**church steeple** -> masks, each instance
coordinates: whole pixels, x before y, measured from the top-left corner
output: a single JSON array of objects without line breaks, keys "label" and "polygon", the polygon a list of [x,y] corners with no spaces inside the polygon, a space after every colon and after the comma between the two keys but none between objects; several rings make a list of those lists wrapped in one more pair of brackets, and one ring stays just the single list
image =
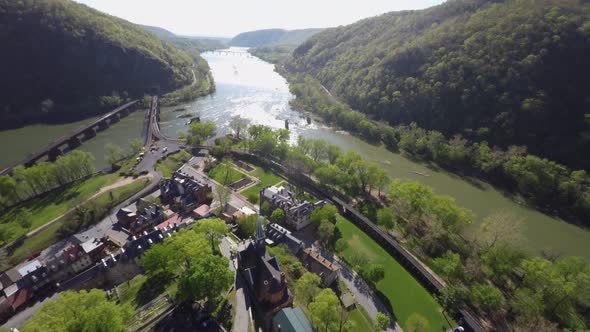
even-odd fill
[{"label": "church steeple", "polygon": [[265,239],[266,239],[264,231],[262,224],[262,218],[260,215],[258,218],[256,231],[255,244],[256,249],[258,250],[261,255],[265,252]]}]

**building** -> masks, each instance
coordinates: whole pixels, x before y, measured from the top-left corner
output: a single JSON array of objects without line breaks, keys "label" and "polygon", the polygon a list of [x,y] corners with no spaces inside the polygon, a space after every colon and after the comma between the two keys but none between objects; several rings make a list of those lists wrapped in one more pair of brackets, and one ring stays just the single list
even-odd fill
[{"label": "building", "polygon": [[119,210],[116,215],[118,223],[132,235],[138,234],[162,222],[165,216],[163,209],[142,199],[140,199],[137,203],[126,207]]},{"label": "building", "polygon": [[323,287],[329,287],[336,279],[338,275],[339,267],[324,257],[319,253],[310,248],[304,248],[302,255],[302,260],[307,269],[312,272],[318,274],[321,278]]},{"label": "building", "polygon": [[326,203],[323,201],[319,201],[314,204],[310,202],[297,200],[295,194],[290,190],[284,187],[269,186],[260,191],[260,207],[265,202],[269,203],[273,210],[279,208],[285,212],[286,224],[298,231],[310,224],[311,220],[310,219],[312,212],[317,208],[322,207]]},{"label": "building", "polygon": [[285,274],[280,269],[279,263],[276,257],[271,257],[266,250],[265,235],[262,225],[261,219],[259,217],[257,227],[255,241],[250,243],[244,248],[238,252],[238,270],[243,276],[251,292],[252,299],[254,303],[256,311],[267,330],[272,325],[271,318],[282,309],[291,306],[293,301],[293,297],[287,286]]},{"label": "building", "polygon": [[274,316],[273,321],[273,332],[313,332],[313,330],[310,322],[307,318],[303,311],[299,306],[295,308],[285,308],[280,311]]},{"label": "building", "polygon": [[193,210],[202,204],[210,204],[212,200],[212,189],[210,185],[180,172],[175,172],[171,179],[167,179],[162,182],[160,186],[161,194],[160,198],[163,204],[167,204],[187,213]]},{"label": "building", "polygon": [[286,245],[289,250],[293,255],[298,256],[304,247],[304,243],[300,240],[294,236],[293,236],[291,232],[283,227],[276,223],[269,223],[266,228],[266,237],[274,243],[277,244],[282,244]]},{"label": "building", "polygon": [[251,215],[255,215],[257,211],[251,210],[248,206],[244,206],[240,207],[231,202],[227,202],[222,210],[221,214],[221,218],[228,223],[235,224],[240,218]]}]

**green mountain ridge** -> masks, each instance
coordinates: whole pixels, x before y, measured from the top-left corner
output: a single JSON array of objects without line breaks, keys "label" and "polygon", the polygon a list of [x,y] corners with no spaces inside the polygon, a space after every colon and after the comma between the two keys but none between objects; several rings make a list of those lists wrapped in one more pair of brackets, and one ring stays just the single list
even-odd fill
[{"label": "green mountain ridge", "polygon": [[69,0],[26,0],[20,1],[0,0],[0,39],[3,45],[3,53],[0,68],[3,77],[0,86],[3,101],[0,110],[0,127],[15,127],[30,123],[71,121],[97,114],[113,107],[126,99],[141,97],[145,93],[163,93],[174,90],[191,83],[193,79],[191,68],[193,60],[185,53],[136,25]]},{"label": "green mountain ridge", "polygon": [[258,30],[241,33],[232,38],[229,44],[230,46],[253,47],[269,45],[298,45],[305,41],[308,38],[323,30],[323,29],[313,29],[284,30],[286,29],[270,29]]},{"label": "green mountain ridge", "polygon": [[590,168],[590,94],[586,87],[590,85],[590,56],[590,7],[588,1],[568,0],[529,0],[517,1],[451,0],[441,5],[422,10],[395,12],[363,20],[347,26],[327,29],[313,36],[297,47],[284,66],[291,72],[311,74],[340,99],[372,118],[384,120],[394,125],[416,122],[420,127],[439,130],[449,136],[459,134],[470,139],[506,147],[513,144],[524,145],[533,153],[579,167]]}]

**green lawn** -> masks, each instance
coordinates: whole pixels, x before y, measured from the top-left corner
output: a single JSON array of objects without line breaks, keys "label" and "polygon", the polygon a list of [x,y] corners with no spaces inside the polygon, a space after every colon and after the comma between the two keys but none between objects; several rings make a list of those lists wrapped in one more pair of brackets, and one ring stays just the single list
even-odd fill
[{"label": "green lawn", "polygon": [[[65,223],[76,223],[76,216],[72,212],[63,216],[60,220],[33,236],[26,239],[22,245],[17,248],[9,255],[8,260],[9,265],[13,266],[23,261],[29,256],[46,248],[57,242],[61,239],[60,232]],[[148,180],[139,180],[124,186],[112,190],[114,200],[113,203],[115,205],[125,200],[142,189],[147,185]],[[111,205],[109,192],[105,192],[92,199],[91,201],[97,212],[97,219],[101,219],[105,217],[109,211],[108,206]],[[6,266],[1,267],[6,269]]]},{"label": "green lawn", "polygon": [[345,260],[354,251],[361,251],[368,257],[371,262],[381,264],[385,269],[385,278],[377,284],[377,291],[384,296],[385,306],[389,302],[391,310],[398,322],[403,328],[408,317],[413,313],[417,313],[428,319],[433,330],[434,331],[449,327],[447,322],[442,314],[442,309],[436,301],[401,265],[373,240],[361,230],[345,218],[339,216],[336,225],[343,239],[346,239],[349,245],[343,254]]},{"label": "green lawn", "polygon": [[191,156],[187,151],[182,150],[178,152],[173,154],[172,154],[164,159],[159,161],[156,166],[156,170],[161,171],[164,177],[171,177],[174,172],[180,168],[183,164],[183,160],[187,160],[191,158]]},{"label": "green lawn", "polygon": [[[12,233],[8,243],[58,217],[76,205],[92,196],[102,188],[115,182],[120,178],[117,174],[108,174],[95,176],[84,181],[80,181],[38,198],[33,199],[20,204],[4,212],[0,216],[0,223],[8,225]],[[15,217],[21,209],[28,209],[32,212],[31,226],[27,229],[23,228],[15,219]]]},{"label": "green lawn", "polygon": [[357,331],[372,332],[376,332],[372,320],[366,312],[362,307],[358,306],[358,307],[350,311],[349,314],[348,319],[355,322],[356,328]]},{"label": "green lawn", "polygon": [[209,170],[207,173],[208,176],[218,182],[224,185],[228,185],[235,182],[245,178],[246,176],[242,173],[234,169],[232,165],[221,163]]},{"label": "green lawn", "polygon": [[[260,191],[264,188],[268,186],[275,185],[284,180],[278,176],[274,173],[270,171],[265,170],[259,167],[255,167],[255,170],[251,172],[251,175],[259,179],[261,182],[254,186],[250,187],[240,193],[250,200],[250,195],[258,195]],[[258,203],[250,201],[252,203]]]}]

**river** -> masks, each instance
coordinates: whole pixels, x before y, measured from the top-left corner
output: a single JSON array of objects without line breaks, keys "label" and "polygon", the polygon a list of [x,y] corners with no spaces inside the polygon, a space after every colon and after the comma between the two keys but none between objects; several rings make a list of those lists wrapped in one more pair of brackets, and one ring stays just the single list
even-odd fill
[{"label": "river", "polygon": [[[292,143],[301,135],[310,138],[319,138],[339,146],[344,150],[354,150],[365,159],[376,162],[395,178],[413,179],[430,186],[438,193],[454,197],[458,204],[474,211],[478,219],[469,229],[474,233],[484,217],[496,212],[508,212],[522,220],[525,226],[522,246],[534,253],[545,251],[567,255],[576,255],[590,258],[590,231],[580,228],[521,205],[486,183],[472,179],[466,179],[445,171],[432,169],[383,148],[368,144],[359,139],[344,132],[336,131],[315,122],[309,125],[301,115],[290,108],[289,102],[292,98],[286,80],[274,71],[274,66],[248,54],[245,49],[231,48],[232,53],[206,53],[202,56],[209,62],[217,88],[214,93],[183,106],[162,109],[160,126],[162,133],[175,138],[178,131],[187,129],[187,116],[200,116],[202,120],[210,120],[216,123],[221,133],[228,132],[228,123],[232,116],[239,115],[254,124],[261,124],[276,128],[283,128],[285,120],[289,120]],[[81,149],[95,153],[99,166],[107,165],[104,159],[104,144],[109,141],[125,146],[130,138],[140,137],[145,112],[136,112],[99,134],[96,138],[84,143]],[[0,141],[4,142],[8,139],[30,141],[18,151],[21,158],[31,151],[33,146],[40,147],[81,124],[80,123],[60,126],[31,126],[12,131],[0,132]],[[14,153],[7,152],[6,147],[1,147],[0,153],[8,153],[14,159]]]}]

